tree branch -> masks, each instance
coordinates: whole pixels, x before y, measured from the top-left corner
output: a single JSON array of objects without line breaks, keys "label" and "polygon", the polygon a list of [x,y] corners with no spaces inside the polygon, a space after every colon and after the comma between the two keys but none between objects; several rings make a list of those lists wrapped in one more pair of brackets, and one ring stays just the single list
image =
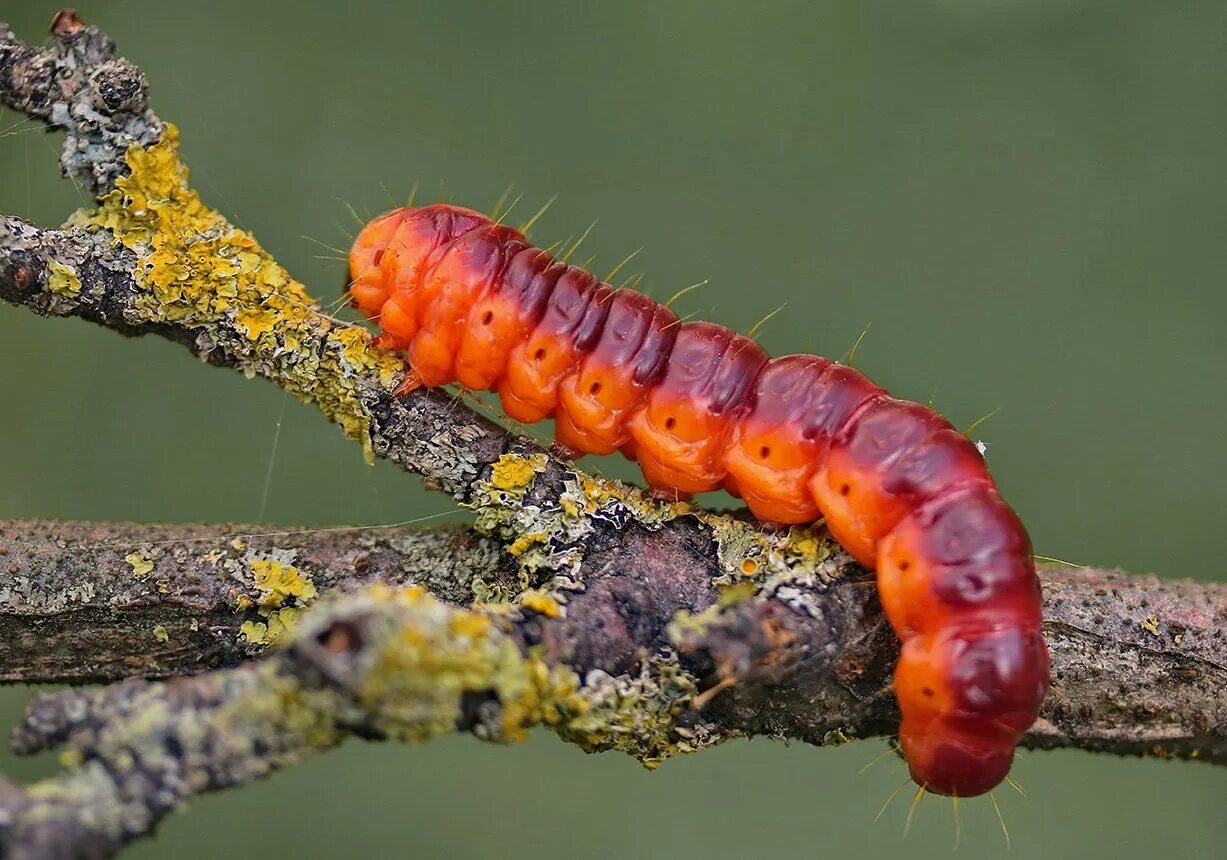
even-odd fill
[{"label": "tree branch", "polygon": [[112,681],[134,676],[153,677],[190,673],[236,662],[267,649],[288,620],[326,591],[349,591],[375,582],[422,586],[448,602],[466,605],[491,593],[518,588],[515,568],[490,540],[467,529],[344,528],[279,531],[263,527],[217,527],[17,521],[0,523],[0,682],[47,683]]},{"label": "tree branch", "polygon": [[[652,500],[633,488],[592,477],[434,390],[393,396],[402,373],[400,359],[373,348],[366,330],[326,317],[305,289],[247,234],[201,202],[178,156],[177,132],[147,111],[143,76],[97,30],[61,13],[48,50],[31,49],[0,24],[0,100],[67,130],[64,169],[85,176],[101,200],[55,231],[0,217],[0,297],[45,315],[82,317],[127,335],[156,334],[179,342],[205,361],[266,378],[316,406],[368,452],[400,463],[475,512],[475,532],[294,535],[211,543],[202,529],[171,534],[162,527],[19,523],[4,526],[0,564],[1,639],[8,678],[75,680],[184,671],[230,662],[288,633],[292,642],[258,662],[158,684],[136,679],[96,691],[71,691],[37,699],[15,742],[26,751],[67,742],[69,771],[30,789],[0,787],[0,843],[15,856],[102,856],[150,829],[167,809],[198,792],[242,783],[351,734],[418,740],[458,728],[500,741],[541,722],[588,749],[621,749],[649,764],[732,737],[760,735],[827,743],[893,731],[898,717],[889,683],[898,645],[882,617],[871,583],[821,528],[767,529],[745,519]],[[1102,570],[1045,569],[1046,632],[1054,663],[1053,690],[1025,745],[1168,755],[1227,764],[1227,590],[1222,585],[1162,582]],[[345,591],[373,579],[419,584],[440,598],[371,586],[303,610],[325,589]],[[67,635],[96,624],[107,653],[84,659]]]},{"label": "tree branch", "polygon": [[[888,674],[897,647],[881,622],[872,591],[847,578],[808,596],[789,584],[713,605],[696,617],[643,606],[629,619],[601,597],[602,590],[627,597],[642,589],[704,588],[705,584],[669,578],[678,555],[657,559],[658,569],[607,577],[563,604],[541,592],[514,605],[492,604],[470,609],[449,606],[420,590],[395,591],[380,585],[323,599],[294,630],[289,643],[261,661],[160,683],[134,679],[99,689],[75,690],[38,696],[13,741],[21,753],[66,746],[67,774],[24,790],[0,783],[0,845],[13,857],[103,856],[151,830],[160,818],[195,793],[239,785],[335,745],[349,734],[414,742],[459,729],[493,741],[514,740],[532,725],[545,725],[588,750],[621,749],[653,766],[671,754],[694,751],[732,737],[762,735],[829,743],[885,732],[897,721]],[[1044,748],[1069,745],[1143,754],[1150,752],[1227,764],[1224,736],[1223,587],[1153,581],[1144,606],[1119,573],[1051,567],[1045,571],[1046,631],[1054,658],[1054,692],[1023,745]],[[654,631],[668,644],[647,641]]]},{"label": "tree branch", "polygon": [[[883,622],[871,582],[833,556],[814,580],[778,575],[756,588],[712,587],[711,540],[700,523],[680,520],[662,529],[631,531],[623,541],[610,536],[584,554],[571,589],[521,591],[517,565],[488,538],[463,528],[259,532],[243,528],[21,522],[0,524],[0,558],[8,591],[0,591],[0,660],[4,680],[58,682],[191,673],[263,652],[271,638],[250,627],[311,604],[317,594],[354,591],[375,583],[418,586],[452,605],[528,614],[515,626],[518,642],[544,647],[547,660],[585,675],[592,670],[630,676],[660,651],[677,650],[696,691],[733,683],[708,706],[720,733],[763,734],[823,742],[834,732],[857,738],[891,729],[897,716],[888,688],[898,645]],[[1052,566],[1042,568],[1046,638],[1052,651],[1054,690],[1026,746],[1070,746],[1132,754],[1152,753],[1227,764],[1227,698],[1227,585],[1135,577],[1112,571]],[[79,644],[82,629],[90,630],[88,652]]]}]

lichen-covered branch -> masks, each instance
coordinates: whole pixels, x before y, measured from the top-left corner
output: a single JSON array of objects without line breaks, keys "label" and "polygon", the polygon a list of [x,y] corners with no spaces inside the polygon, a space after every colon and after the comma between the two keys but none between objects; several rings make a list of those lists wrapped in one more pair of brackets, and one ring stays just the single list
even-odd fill
[{"label": "lichen-covered branch", "polygon": [[[821,742],[890,731],[897,717],[888,686],[898,644],[883,621],[870,580],[832,555],[812,575],[782,574],[715,585],[724,577],[709,558],[713,543],[702,521],[684,518],[657,529],[638,527],[588,548],[567,587],[523,588],[517,561],[471,530],[319,530],[253,533],[251,529],[70,523],[0,523],[0,562],[9,573],[0,592],[0,662],[7,680],[67,681],[192,672],[260,652],[321,595],[378,583],[419,586],[447,603],[503,615],[526,652],[536,646],[551,666],[565,667],[586,678],[594,671],[625,682],[649,680],[666,665],[677,683],[708,703],[707,737],[762,734]],[[1227,585],[1130,577],[1117,572],[1049,565],[1042,570],[1046,627],[1053,663],[1053,692],[1027,744],[1034,747],[1069,746],[1133,754],[1151,753],[1227,764]],[[625,749],[650,762],[669,754],[681,740],[672,726],[657,724],[643,737],[627,732]],[[88,653],[82,653],[79,632],[90,629]]]},{"label": "lichen-covered branch", "polygon": [[148,84],[142,71],[127,59],[114,57],[115,43],[97,28],[85,26],[75,11],[65,10],[56,15],[50,27],[55,45],[47,50],[20,42],[6,24],[0,23],[0,103],[45,121],[49,127],[65,129],[69,134],[60,160],[64,174],[79,179],[93,192],[106,191],[124,170],[123,155],[132,145],[149,145],[162,137],[164,127],[147,107]]},{"label": "lichen-covered branch", "polygon": [[[579,596],[564,605],[538,592],[515,603],[455,608],[417,589],[369,586],[352,595],[324,597],[281,646],[262,661],[159,683],[133,679],[107,687],[47,694],[36,698],[13,740],[21,753],[63,746],[64,775],[24,788],[0,783],[0,855],[16,858],[106,856],[124,843],[150,833],[159,818],[194,794],[242,784],[335,745],[347,735],[418,741],[451,731],[468,731],[487,740],[506,741],[541,723],[588,750],[620,749],[653,766],[671,754],[698,750],[733,736],[764,735],[830,743],[885,731],[898,718],[886,687],[893,649],[870,591],[846,579],[807,601],[824,612],[821,621],[795,609],[792,586],[718,601],[698,616],[649,610],[635,619],[639,640],[598,601]],[[1050,568],[1045,572],[1046,628],[1054,657],[1055,691],[1024,745],[1043,748],[1066,745],[1178,756],[1227,764],[1224,734],[1223,588],[1157,583],[1145,606],[1120,589],[1120,574]],[[1139,625],[1128,620],[1137,612],[1148,613]],[[590,631],[610,622],[607,637]]]},{"label": "lichen-covered branch", "polygon": [[0,783],[0,856],[17,860],[108,856],[130,840],[151,832],[158,820],[196,793],[243,784],[316,751],[328,749],[350,735],[418,742],[461,727],[493,742],[514,739],[532,724],[566,722],[587,706],[575,693],[579,680],[573,672],[552,668],[521,650],[500,619],[446,606],[417,589],[397,590],[377,586],[354,596],[322,602],[289,646],[266,661],[160,684],[134,681],[103,688],[54,694],[36,699],[13,743],[24,752],[66,744],[62,759],[70,768],[64,776],[25,788]]},{"label": "lichen-covered branch", "polygon": [[468,529],[349,528],[285,530],[246,526],[213,527],[0,521],[0,682],[80,682],[184,674],[233,663],[263,651],[320,595],[381,582],[396,586],[419,585],[448,602],[466,605],[496,589],[510,589],[516,578],[515,566],[489,540]]},{"label": "lichen-covered branch", "polygon": [[[66,130],[65,169],[86,176],[100,201],[52,230],[0,215],[0,298],[50,316],[78,316],[127,335],[155,334],[179,342],[203,360],[267,379],[315,406],[372,455],[398,462],[473,511],[475,532],[303,538],[210,542],[152,528],[9,523],[0,539],[0,641],[12,677],[78,679],[176,672],[229,662],[288,634],[294,643],[259,662],[159,684],[133,680],[100,691],[59,693],[37,701],[17,741],[25,749],[67,741],[69,771],[58,780],[24,789],[0,788],[0,833],[13,851],[107,854],[192,793],[241,783],[352,733],[418,739],[459,727],[500,740],[539,722],[589,749],[621,749],[650,764],[736,736],[759,735],[828,743],[892,731],[898,719],[889,681],[898,645],[882,617],[871,583],[821,528],[766,529],[747,519],[649,499],[636,489],[593,477],[486,420],[447,392],[417,391],[399,398],[400,359],[374,347],[365,328],[330,318],[257,241],[205,204],[188,182],[175,129],[148,112],[144,80],[100,32],[62,13],[48,49],[29,48],[0,24],[0,100]],[[1227,764],[1227,590],[1214,584],[1168,583],[1108,571],[1046,569],[1046,631],[1054,663],[1053,691],[1026,744],[1168,755]],[[76,655],[61,634],[75,624],[99,624],[116,650],[100,658]],[[344,591],[376,578],[423,587],[432,594],[367,591],[310,606],[324,589]],[[43,657],[38,635],[59,631]],[[141,631],[122,652],[119,631]]]}]

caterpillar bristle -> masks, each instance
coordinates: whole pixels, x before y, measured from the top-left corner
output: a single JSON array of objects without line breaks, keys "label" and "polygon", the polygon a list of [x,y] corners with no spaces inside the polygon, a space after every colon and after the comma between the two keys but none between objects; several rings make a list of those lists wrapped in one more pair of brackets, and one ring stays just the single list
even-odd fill
[{"label": "caterpillar bristle", "polygon": [[535,225],[546,213],[557,199],[557,194],[549,198],[543,206],[539,208],[535,214],[527,221],[518,228],[520,233],[528,236]]},{"label": "caterpillar bristle", "polygon": [[865,326],[846,355],[846,359],[841,362],[851,367],[855,365],[855,358],[858,350],[862,342],[868,333],[873,322],[867,322]]},{"label": "caterpillar bristle", "polygon": [[641,247],[633,251],[619,262],[603,279],[607,283],[612,282],[613,279],[623,267],[638,255],[644,249]]},{"label": "caterpillar bristle", "polygon": [[887,799],[883,804],[873,819],[875,823],[879,820],[891,803],[901,790],[911,782],[910,778],[899,783],[893,791],[889,794]]}]

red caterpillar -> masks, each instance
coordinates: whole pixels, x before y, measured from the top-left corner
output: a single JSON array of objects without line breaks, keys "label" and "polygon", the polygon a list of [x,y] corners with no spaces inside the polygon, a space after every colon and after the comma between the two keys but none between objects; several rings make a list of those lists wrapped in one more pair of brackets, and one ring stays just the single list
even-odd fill
[{"label": "red caterpillar", "polygon": [[353,304],[381,324],[384,345],[404,350],[413,373],[428,387],[452,383],[499,393],[505,413],[524,423],[555,417],[559,443],[577,452],[604,454],[620,450],[639,462],[650,487],[683,495],[722,487],[742,498],[760,521],[803,524],[822,516],[834,537],[863,565],[876,571],[883,608],[904,645],[894,678],[903,717],[899,738],[914,780],[930,792],[966,797],[988,792],[1007,775],[1018,739],[1034,720],[1048,687],[1048,657],[1041,635],[1040,593],[1028,536],[1014,512],[1001,500],[978,450],[932,409],[892,398],[858,371],[817,356],[793,355],[772,360],[751,340],[710,322],[680,322],[671,311],[632,289],[619,290],[531,245],[522,234],[472,211],[446,204],[396,210],[367,224],[349,252]]}]

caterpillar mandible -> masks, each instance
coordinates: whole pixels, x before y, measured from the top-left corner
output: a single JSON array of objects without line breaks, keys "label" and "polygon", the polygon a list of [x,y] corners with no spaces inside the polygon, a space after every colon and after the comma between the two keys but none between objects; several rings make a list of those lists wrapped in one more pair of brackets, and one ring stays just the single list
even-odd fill
[{"label": "caterpillar mandible", "polygon": [[686,495],[721,488],[741,498],[760,521],[806,524],[823,516],[832,535],[865,567],[876,571],[879,594],[887,618],[903,643],[894,685],[903,717],[898,738],[913,779],[927,791],[964,798],[985,793],[1006,778],[1017,742],[1035,719],[1048,688],[1049,661],[1041,633],[1040,591],[1027,531],[1002,500],[977,448],[931,408],[896,399],[855,369],[818,356],[792,355],[772,359],[753,341],[712,322],[684,322],[642,293],[614,287],[532,245],[521,233],[469,209],[440,204],[399,209],[376,218],[360,231],[349,254],[351,301],[382,328],[382,345],[404,351],[412,373],[427,387],[457,382],[474,390],[495,390],[508,417],[528,423],[554,417],[558,443],[578,453],[623,452],[639,463],[650,488]]}]

